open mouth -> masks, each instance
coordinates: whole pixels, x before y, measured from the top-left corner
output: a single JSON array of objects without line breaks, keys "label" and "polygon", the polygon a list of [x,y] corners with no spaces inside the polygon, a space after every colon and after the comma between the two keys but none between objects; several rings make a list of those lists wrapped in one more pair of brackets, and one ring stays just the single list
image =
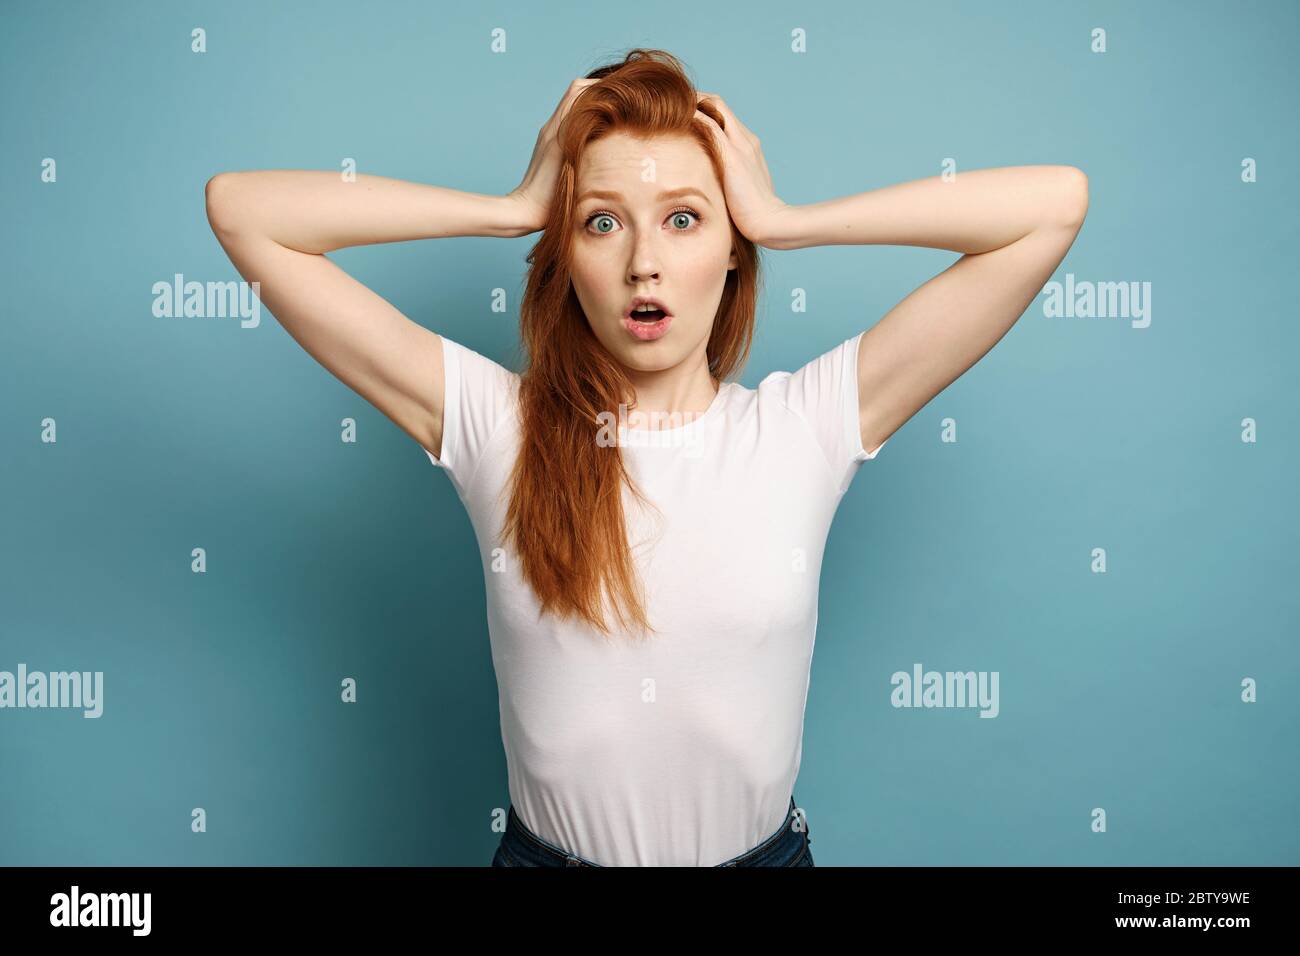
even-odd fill
[{"label": "open mouth", "polygon": [[646,302],[652,307],[644,310],[634,309],[624,316],[623,325],[632,336],[638,340],[645,342],[655,341],[666,335],[673,320],[673,315],[651,302]]}]

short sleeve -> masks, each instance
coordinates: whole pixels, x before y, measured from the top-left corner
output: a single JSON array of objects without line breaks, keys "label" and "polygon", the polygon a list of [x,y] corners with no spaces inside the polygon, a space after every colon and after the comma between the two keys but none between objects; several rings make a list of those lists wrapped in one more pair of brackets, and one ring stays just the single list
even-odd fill
[{"label": "short sleeve", "polygon": [[441,457],[424,448],[430,463],[447,471],[462,492],[468,487],[477,471],[481,459],[499,428],[514,415],[519,376],[496,362],[440,334],[443,351],[444,377],[444,401]]},{"label": "short sleeve", "polygon": [[823,454],[841,494],[846,491],[862,462],[875,458],[886,442],[868,452],[862,445],[860,424],[857,365],[858,350],[863,332],[814,359],[796,371],[772,373],[767,379],[778,391],[784,404],[803,421]]}]

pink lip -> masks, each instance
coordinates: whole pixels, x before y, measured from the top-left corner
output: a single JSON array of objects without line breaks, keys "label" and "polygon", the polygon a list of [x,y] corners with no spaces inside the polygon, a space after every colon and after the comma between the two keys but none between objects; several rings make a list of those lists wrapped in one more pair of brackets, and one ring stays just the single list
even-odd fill
[{"label": "pink lip", "polygon": [[654,322],[648,322],[634,319],[629,316],[625,316],[622,321],[624,326],[632,336],[642,341],[651,341],[662,337],[668,331],[673,319],[673,315],[667,314],[664,317]]}]

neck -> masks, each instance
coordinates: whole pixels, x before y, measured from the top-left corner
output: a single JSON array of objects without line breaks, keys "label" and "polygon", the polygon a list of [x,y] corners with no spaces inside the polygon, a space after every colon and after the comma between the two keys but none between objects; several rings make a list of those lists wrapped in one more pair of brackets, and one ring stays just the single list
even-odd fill
[{"label": "neck", "polygon": [[721,386],[713,380],[709,372],[706,358],[702,355],[696,359],[684,362],[673,368],[650,372],[627,369],[627,375],[635,390],[635,408],[629,408],[628,428],[655,428],[654,418],[660,418],[659,427],[676,427],[690,422],[704,414],[712,404]]}]

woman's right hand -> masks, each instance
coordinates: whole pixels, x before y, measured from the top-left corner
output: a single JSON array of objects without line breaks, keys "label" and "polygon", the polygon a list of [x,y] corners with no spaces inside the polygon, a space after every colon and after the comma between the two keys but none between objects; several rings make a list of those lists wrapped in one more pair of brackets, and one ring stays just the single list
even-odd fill
[{"label": "woman's right hand", "polygon": [[529,166],[520,185],[505,197],[517,205],[520,213],[519,221],[531,232],[544,228],[548,219],[562,162],[557,141],[557,135],[560,124],[578,95],[586,88],[600,80],[580,78],[573,81],[551,117],[539,132]]}]

